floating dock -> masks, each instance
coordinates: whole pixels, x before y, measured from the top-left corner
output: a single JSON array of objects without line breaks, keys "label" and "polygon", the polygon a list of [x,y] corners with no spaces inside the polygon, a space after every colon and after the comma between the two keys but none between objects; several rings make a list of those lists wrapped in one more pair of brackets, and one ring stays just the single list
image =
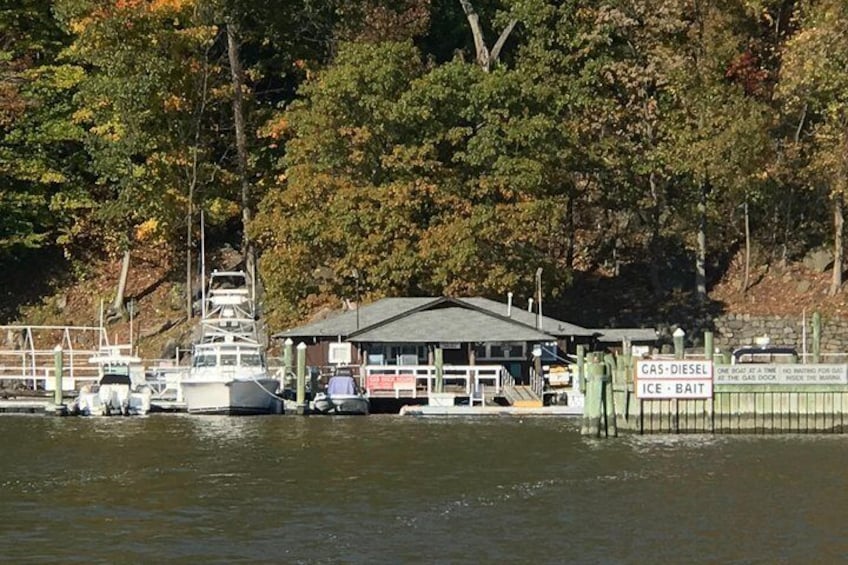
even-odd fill
[{"label": "floating dock", "polygon": [[533,407],[501,406],[442,406],[420,405],[406,405],[401,408],[399,414],[409,416],[430,416],[445,417],[449,416],[468,417],[501,416],[583,416],[583,408],[575,406],[558,406],[560,405]]},{"label": "floating dock", "polygon": [[28,398],[24,399],[20,398],[11,400],[7,399],[0,400],[0,414],[54,414],[54,405],[51,400],[44,398]]}]

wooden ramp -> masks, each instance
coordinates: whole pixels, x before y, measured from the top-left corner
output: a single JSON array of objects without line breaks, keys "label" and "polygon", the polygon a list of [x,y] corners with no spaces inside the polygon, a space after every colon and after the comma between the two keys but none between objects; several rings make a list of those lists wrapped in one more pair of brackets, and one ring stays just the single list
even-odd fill
[{"label": "wooden ramp", "polygon": [[543,405],[543,401],[533,390],[529,385],[515,385],[504,388],[504,396],[514,408],[541,408]]}]

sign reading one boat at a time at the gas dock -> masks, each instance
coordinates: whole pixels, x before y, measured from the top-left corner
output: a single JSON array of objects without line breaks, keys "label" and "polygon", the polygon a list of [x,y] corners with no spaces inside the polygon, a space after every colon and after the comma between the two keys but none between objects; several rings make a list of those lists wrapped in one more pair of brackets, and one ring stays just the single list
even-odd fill
[{"label": "sign reading one boat at a time at the gas dock", "polygon": [[712,362],[704,360],[640,360],[636,361],[635,389],[637,398],[644,399],[698,399],[711,398],[713,393],[713,367]]}]

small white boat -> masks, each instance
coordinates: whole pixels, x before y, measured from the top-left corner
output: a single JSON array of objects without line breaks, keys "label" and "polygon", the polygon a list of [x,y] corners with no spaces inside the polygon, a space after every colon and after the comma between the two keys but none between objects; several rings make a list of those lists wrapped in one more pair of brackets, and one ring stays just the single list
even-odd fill
[{"label": "small white boat", "polygon": [[336,374],[329,379],[326,389],[322,392],[317,393],[312,403],[312,411],[321,414],[354,415],[368,415],[370,410],[370,400],[358,388],[352,375]]},{"label": "small white boat", "polygon": [[129,415],[145,415],[150,411],[152,391],[144,383],[144,370],[139,357],[130,354],[130,345],[103,346],[98,354],[90,358],[89,362],[98,366],[99,381],[95,384],[83,386],[71,408],[72,413],[88,416]]}]

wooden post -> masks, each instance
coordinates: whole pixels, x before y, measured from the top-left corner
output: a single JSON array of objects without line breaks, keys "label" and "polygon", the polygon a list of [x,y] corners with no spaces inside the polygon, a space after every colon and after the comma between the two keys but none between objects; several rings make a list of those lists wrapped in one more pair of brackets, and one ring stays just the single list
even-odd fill
[{"label": "wooden post", "polygon": [[61,345],[57,345],[54,349],[54,362],[55,380],[54,403],[57,408],[63,404],[62,380],[63,374],[63,351]]},{"label": "wooden post", "polygon": [[[714,397],[703,401],[704,411],[703,415],[704,427],[706,428],[709,422],[709,430],[704,431],[712,431],[714,428],[714,403]],[[705,359],[716,364],[714,352],[714,337],[712,331],[705,331],[704,336],[704,347]],[[721,359],[721,356],[719,356],[719,363]]]},{"label": "wooden post", "polygon": [[283,377],[281,380],[281,389],[285,388],[287,382],[292,371],[293,351],[293,341],[291,338],[287,338],[284,342],[283,359]]},{"label": "wooden post", "polygon": [[603,410],[604,431],[606,436],[612,435],[613,437],[617,437],[617,430],[616,409],[614,397],[613,382],[613,374],[618,369],[614,359],[611,355],[611,363],[605,363],[606,372],[601,376],[603,391],[603,400],[602,404]]},{"label": "wooden post", "polygon": [[576,376],[577,382],[573,383],[573,387],[577,388],[581,394],[585,394],[586,390],[585,385],[585,347],[582,345],[578,345],[576,349],[577,363],[577,374]]},{"label": "wooden post", "polygon": [[587,365],[586,394],[584,405],[584,412],[581,430],[582,435],[592,435],[596,437],[600,435],[601,411],[604,373],[604,363],[596,354]]},{"label": "wooden post", "polygon": [[812,354],[813,356],[812,363],[821,363],[821,316],[820,312],[814,312],[812,319],[813,329],[813,335]]},{"label": "wooden post", "polygon": [[440,393],[443,392],[443,351],[441,347],[435,347],[435,359],[434,363],[435,367],[435,379],[434,392]]},{"label": "wooden post", "polygon": [[704,351],[705,359],[709,361],[713,361],[714,357],[714,337],[712,331],[704,331]]},{"label": "wooden post", "polygon": [[[539,345],[538,355],[533,354],[534,360],[533,369],[535,373],[537,381],[541,382],[543,378],[542,360],[541,351],[541,345]],[[534,353],[537,351],[534,347]]]},{"label": "wooden post", "polygon": [[627,424],[629,407],[630,385],[632,384],[633,366],[633,358],[632,354],[628,352],[623,355],[618,365],[619,369],[618,377],[618,381],[613,383],[613,393],[619,395],[614,398],[617,413],[616,418],[620,415],[625,423]]},{"label": "wooden post", "polygon": [[300,342],[297,346],[297,366],[296,370],[297,380],[296,400],[297,406],[296,408],[297,414],[302,415],[306,413],[306,397],[305,393],[306,351],[307,347],[304,342]]},{"label": "wooden post", "polygon": [[680,360],[684,358],[684,341],[685,331],[681,328],[677,328],[673,333],[673,338],[674,354],[674,358]]}]

